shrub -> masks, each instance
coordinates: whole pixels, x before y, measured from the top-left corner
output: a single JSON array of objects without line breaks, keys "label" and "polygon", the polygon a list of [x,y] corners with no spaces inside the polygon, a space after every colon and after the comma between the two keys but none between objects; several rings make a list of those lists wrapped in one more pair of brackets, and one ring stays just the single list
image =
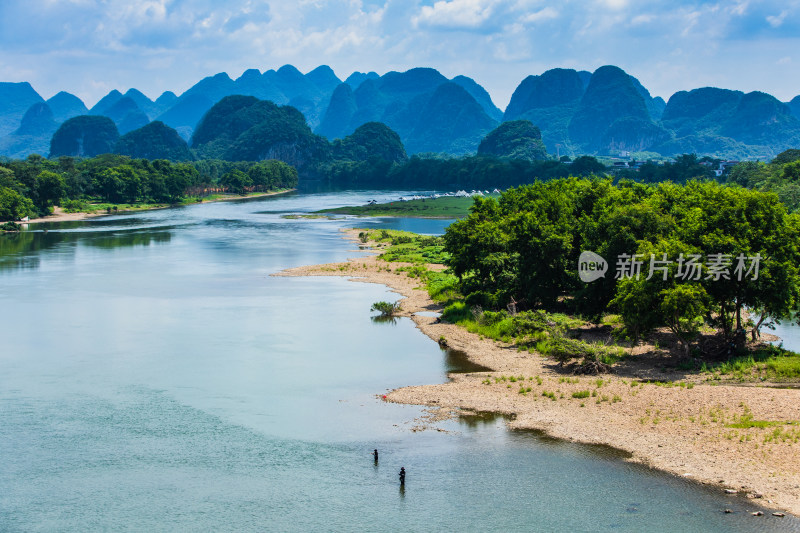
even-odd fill
[{"label": "shrub", "polygon": [[380,316],[388,317],[393,316],[400,311],[401,307],[399,302],[392,303],[390,302],[380,301],[372,304],[371,311],[376,311],[380,313]]},{"label": "shrub", "polygon": [[17,232],[21,230],[21,226],[11,221],[0,224],[0,231],[15,232]]},{"label": "shrub", "polygon": [[61,206],[65,212],[70,213],[82,212],[86,212],[90,210],[90,204],[84,200],[68,200],[70,199],[62,201]]}]

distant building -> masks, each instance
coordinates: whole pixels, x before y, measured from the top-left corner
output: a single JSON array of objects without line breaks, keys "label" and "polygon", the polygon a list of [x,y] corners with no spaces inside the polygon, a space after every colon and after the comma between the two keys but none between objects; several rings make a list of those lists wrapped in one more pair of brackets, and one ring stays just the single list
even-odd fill
[{"label": "distant building", "polygon": [[730,171],[733,166],[741,162],[737,160],[728,160],[726,161],[721,161],[718,168],[714,172],[716,177],[720,177],[724,174]]}]

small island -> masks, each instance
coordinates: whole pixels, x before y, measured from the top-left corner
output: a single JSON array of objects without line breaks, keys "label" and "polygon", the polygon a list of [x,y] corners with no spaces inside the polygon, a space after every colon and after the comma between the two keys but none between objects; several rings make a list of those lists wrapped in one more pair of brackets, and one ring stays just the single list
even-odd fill
[{"label": "small island", "polygon": [[469,208],[473,205],[472,195],[483,195],[495,197],[499,196],[499,192],[492,194],[488,192],[473,191],[469,193],[460,190],[461,194],[438,195],[422,198],[401,198],[395,201],[382,203],[370,203],[360,206],[350,206],[321,210],[316,213],[322,214],[366,216],[379,217],[402,217],[451,219],[462,218],[469,213]]}]

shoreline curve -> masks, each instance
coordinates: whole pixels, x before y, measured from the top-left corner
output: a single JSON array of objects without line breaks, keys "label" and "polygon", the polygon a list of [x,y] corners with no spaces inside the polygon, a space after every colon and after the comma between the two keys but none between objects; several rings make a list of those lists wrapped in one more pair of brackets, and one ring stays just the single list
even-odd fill
[{"label": "shoreline curve", "polygon": [[[469,361],[492,370],[469,373],[449,374],[447,383],[395,388],[386,395],[386,401],[468,412],[491,412],[510,416],[509,429],[535,429],[557,439],[578,443],[609,446],[630,455],[625,459],[709,486],[723,493],[752,497],[754,505],[800,516],[800,428],[777,436],[775,427],[730,428],[731,424],[747,415],[754,420],[800,420],[800,390],[694,382],[690,386],[664,386],[613,375],[582,377],[561,374],[543,356],[520,351],[508,344],[480,337],[458,326],[415,313],[443,310],[439,304],[431,300],[417,280],[396,269],[409,264],[378,261],[375,250],[358,242],[358,230],[342,230],[348,240],[358,244],[360,252],[373,252],[338,263],[296,267],[272,274],[276,276],[346,276],[350,281],[383,284],[402,296],[400,316],[410,317],[421,331],[436,342],[444,337],[448,346],[466,353]],[[582,391],[590,391],[588,398],[581,398]],[[519,388],[531,390],[520,394]]]}]

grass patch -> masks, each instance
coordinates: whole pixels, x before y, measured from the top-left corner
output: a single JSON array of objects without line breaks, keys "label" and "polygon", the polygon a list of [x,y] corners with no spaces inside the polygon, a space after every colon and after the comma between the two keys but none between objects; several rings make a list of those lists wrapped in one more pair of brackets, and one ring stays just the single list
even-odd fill
[{"label": "grass patch", "polygon": [[775,346],[768,346],[754,351],[747,355],[736,357],[724,362],[705,367],[706,372],[713,375],[726,376],[743,381],[763,380],[780,381],[790,381],[800,379],[800,354]]},{"label": "grass patch", "polygon": [[550,333],[554,331],[579,327],[584,322],[559,313],[549,313],[541,310],[529,311],[524,311],[512,316],[507,311],[484,311],[479,307],[469,307],[463,300],[453,303],[445,308],[443,313],[442,318],[450,322],[463,326],[469,331],[495,340],[533,346],[538,342],[549,337]]},{"label": "grass patch", "polygon": [[424,264],[444,264],[450,255],[443,251],[444,241],[441,236],[427,236],[405,231],[380,229],[362,229],[359,233],[359,240],[364,243],[371,241],[375,243],[377,248],[385,248],[379,258],[388,262],[404,262]]},{"label": "grass patch", "polygon": [[331,217],[326,215],[314,214],[286,214],[281,216],[281,218],[294,220],[297,219],[331,219]]},{"label": "grass patch", "polygon": [[[469,209],[474,203],[472,197],[441,197],[437,198],[402,201],[396,201],[379,204],[356,206],[351,206],[322,210],[318,213],[343,214],[361,216],[373,216],[377,217],[390,216],[420,218],[463,218],[469,214]],[[500,195],[491,195],[496,198]]]},{"label": "grass patch", "polygon": [[573,398],[580,398],[578,399],[588,398],[591,394],[589,390],[583,390],[581,391],[573,392],[572,395]]},{"label": "grass patch", "polygon": [[760,420],[755,420],[749,419],[742,421],[728,424],[724,427],[733,428],[737,428],[741,429],[748,428],[764,428],[776,426],[786,424],[783,422]]},{"label": "grass patch", "polygon": [[800,423],[796,421],[778,421],[758,420],[754,419],[751,411],[747,405],[741,404],[744,407],[743,414],[735,418],[733,423],[727,423],[725,427],[738,429],[757,428],[765,428],[777,426],[792,425],[800,425]]}]

